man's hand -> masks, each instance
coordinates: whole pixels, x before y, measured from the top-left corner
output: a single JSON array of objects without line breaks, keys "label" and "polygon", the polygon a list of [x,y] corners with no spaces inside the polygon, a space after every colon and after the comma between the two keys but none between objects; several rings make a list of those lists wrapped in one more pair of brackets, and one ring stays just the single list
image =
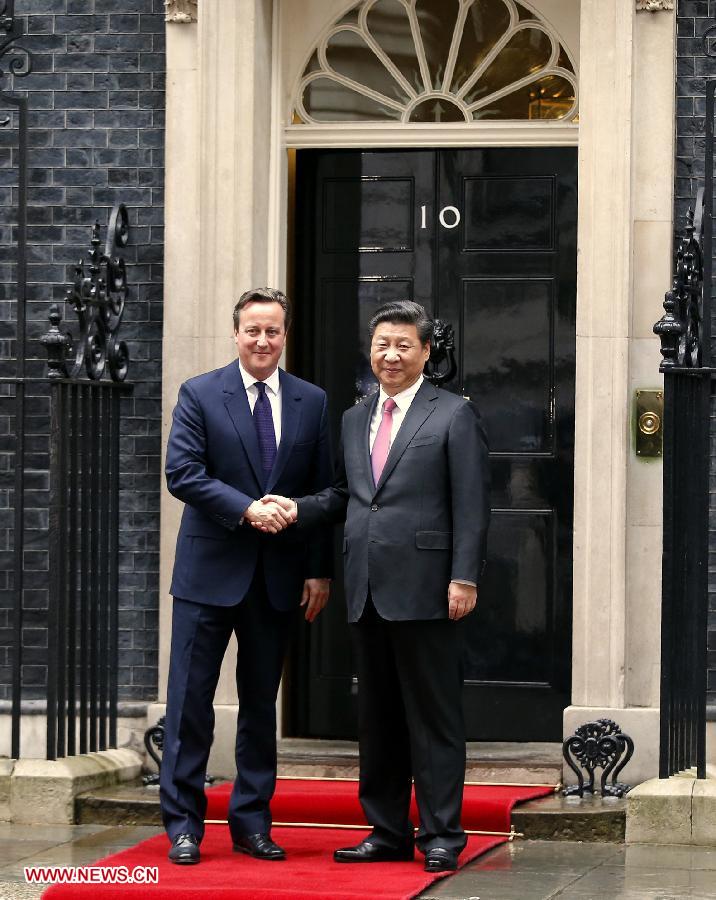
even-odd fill
[{"label": "man's hand", "polygon": [[306,621],[312,622],[325,606],[329,598],[330,586],[330,579],[322,578],[305,579],[301,603],[301,607],[306,607],[305,614]]},{"label": "man's hand", "polygon": [[[286,524],[282,527],[286,527],[296,521],[297,517],[297,504],[291,499],[278,495],[267,495],[256,502],[274,509],[278,509]],[[250,523],[259,530],[266,532],[275,533],[264,521],[260,520]]]},{"label": "man's hand", "polygon": [[451,581],[448,588],[449,616],[450,620],[457,620],[462,618],[474,610],[477,600],[477,589],[475,586],[453,581]]},{"label": "man's hand", "polygon": [[244,517],[256,528],[265,532],[274,534],[279,532],[292,523],[293,519],[280,504],[273,502],[266,502],[266,498],[252,502],[245,512]]},{"label": "man's hand", "polygon": [[291,517],[291,521],[296,522],[298,513],[297,503],[292,499],[279,495],[266,495],[261,500],[262,503],[274,503],[278,505]]}]

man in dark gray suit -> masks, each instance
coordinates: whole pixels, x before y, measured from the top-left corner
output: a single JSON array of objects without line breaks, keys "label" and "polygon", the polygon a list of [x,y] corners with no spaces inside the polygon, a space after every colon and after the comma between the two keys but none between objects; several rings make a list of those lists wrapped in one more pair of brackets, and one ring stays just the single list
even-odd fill
[{"label": "man in dark gray suit", "polygon": [[[465,736],[462,705],[462,629],[459,621],[474,609],[483,568],[489,513],[489,464],[486,438],[477,409],[470,401],[434,387],[422,374],[430,353],[432,321],[418,303],[403,301],[382,306],[371,322],[371,366],[380,383],[380,391],[344,413],[336,476],[333,487],[293,502],[274,496],[263,499],[281,502],[302,528],[345,519],[344,558],[348,618],[356,638],[359,692],[360,800],[373,832],[359,845],[335,850],[336,862],[364,862],[413,859],[415,842],[424,855],[427,872],[453,870],[467,839],[460,823],[465,766]],[[420,818],[417,840],[408,814],[413,777]]]}]

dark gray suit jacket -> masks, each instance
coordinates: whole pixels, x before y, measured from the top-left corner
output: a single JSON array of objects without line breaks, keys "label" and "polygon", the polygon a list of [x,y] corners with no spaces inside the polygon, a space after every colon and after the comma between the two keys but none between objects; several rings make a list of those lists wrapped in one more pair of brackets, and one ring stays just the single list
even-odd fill
[{"label": "dark gray suit jacket", "polygon": [[297,500],[299,528],[346,519],[343,545],[348,621],[359,620],[369,592],[379,614],[387,620],[424,620],[448,618],[447,588],[451,579],[479,583],[484,567],[489,511],[489,465],[487,439],[476,407],[468,400],[436,388],[426,380],[416,395],[395,438],[378,485],[374,485],[369,454],[370,421],[378,398],[376,393],[344,414],[334,485],[318,494]]}]

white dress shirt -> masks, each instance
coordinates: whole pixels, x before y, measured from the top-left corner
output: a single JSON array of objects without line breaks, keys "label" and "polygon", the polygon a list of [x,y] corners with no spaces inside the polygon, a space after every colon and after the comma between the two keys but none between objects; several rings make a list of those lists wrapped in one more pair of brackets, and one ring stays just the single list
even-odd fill
[{"label": "white dress shirt", "polygon": [[[279,372],[278,368],[263,382],[266,386],[266,394],[271,407],[277,449],[280,443],[281,435],[281,419],[282,405]],[[257,380],[245,370],[239,360],[239,366],[243,382],[245,387],[250,408],[252,415],[258,395],[258,390],[256,386]]]},{"label": "white dress shirt", "polygon": [[[401,425],[414,398],[421,386],[424,379],[422,373],[414,384],[392,397],[397,407],[393,410],[390,443],[391,447]],[[373,447],[382,418],[384,402],[389,398],[381,386],[376,409],[371,420],[370,433],[370,451],[372,452]]]}]

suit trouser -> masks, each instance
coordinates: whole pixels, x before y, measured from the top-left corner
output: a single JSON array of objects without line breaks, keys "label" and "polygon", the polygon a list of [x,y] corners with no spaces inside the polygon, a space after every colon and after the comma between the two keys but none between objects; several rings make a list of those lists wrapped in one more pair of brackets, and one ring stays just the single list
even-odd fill
[{"label": "suit trouser", "polygon": [[203,837],[206,806],[204,782],[214,727],[213,700],[224,655],[232,633],[236,633],[238,644],[236,678],[239,706],[236,741],[236,760],[237,774],[229,804],[229,824],[232,837],[270,831],[271,821],[269,805],[276,784],[276,700],[288,640],[296,611],[278,612],[271,605],[266,594],[262,569],[260,565],[249,591],[240,603],[230,607],[209,606],[175,598],[174,603],[164,747],[160,780],[160,797],[164,824],[170,838],[186,832]]},{"label": "suit trouser", "polygon": [[461,850],[467,839],[460,823],[466,755],[463,709],[462,623],[449,620],[391,621],[380,618],[369,597],[362,618],[352,626],[357,650],[360,766],[359,797],[368,822],[373,827],[372,840],[381,845],[394,847],[412,839],[413,827],[408,815],[413,777],[420,820],[416,841],[419,849],[425,851],[437,846]]}]

